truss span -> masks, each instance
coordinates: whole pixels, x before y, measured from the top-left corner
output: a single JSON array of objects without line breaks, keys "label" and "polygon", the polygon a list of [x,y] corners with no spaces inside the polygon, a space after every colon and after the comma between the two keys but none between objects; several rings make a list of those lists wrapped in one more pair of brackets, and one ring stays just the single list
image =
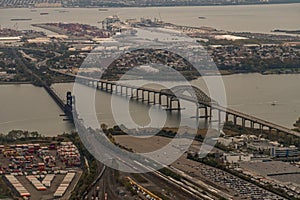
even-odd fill
[{"label": "truss span", "polygon": [[217,102],[212,99],[204,92],[200,89],[194,86],[188,85],[182,85],[180,86],[176,86],[170,89],[162,89],[161,92],[162,93],[182,99],[189,99],[196,102],[209,104],[210,103],[215,103]]}]

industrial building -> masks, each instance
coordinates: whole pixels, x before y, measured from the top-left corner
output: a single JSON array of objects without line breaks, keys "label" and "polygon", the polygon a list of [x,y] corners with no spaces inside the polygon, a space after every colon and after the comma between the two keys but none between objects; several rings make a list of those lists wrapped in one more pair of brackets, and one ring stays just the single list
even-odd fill
[{"label": "industrial building", "polygon": [[271,156],[274,157],[280,158],[285,157],[296,157],[300,156],[300,152],[298,148],[294,146],[289,146],[291,147],[272,147],[270,153]]}]

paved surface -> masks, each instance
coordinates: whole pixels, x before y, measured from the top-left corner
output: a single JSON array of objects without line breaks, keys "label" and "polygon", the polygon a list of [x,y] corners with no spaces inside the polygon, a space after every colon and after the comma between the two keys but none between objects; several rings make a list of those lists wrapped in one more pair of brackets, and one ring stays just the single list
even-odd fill
[{"label": "paved surface", "polygon": [[[267,177],[267,175],[269,179],[272,179],[287,183],[287,182],[294,183],[300,185],[300,168],[294,166],[287,162],[277,161],[274,161],[270,162],[244,162],[240,163],[240,167],[255,174],[260,175]],[[272,174],[272,176],[268,176],[268,174]]]},{"label": "paved surface", "polygon": [[[280,197],[256,186],[250,183],[223,171],[198,162],[193,161],[186,158],[186,152],[180,158],[170,166],[178,169],[193,178],[203,181],[204,184],[206,184],[231,196],[235,199],[247,198],[260,199],[284,199]],[[127,145],[127,147],[132,148],[135,152],[135,149],[139,150],[144,149],[145,151],[151,148],[160,146],[159,140],[163,143],[171,139],[157,136],[151,138],[147,138],[147,140],[137,142],[137,140],[129,137],[130,136],[116,136],[115,139],[123,145]],[[198,142],[194,142],[193,148],[199,148],[195,145]]]}]

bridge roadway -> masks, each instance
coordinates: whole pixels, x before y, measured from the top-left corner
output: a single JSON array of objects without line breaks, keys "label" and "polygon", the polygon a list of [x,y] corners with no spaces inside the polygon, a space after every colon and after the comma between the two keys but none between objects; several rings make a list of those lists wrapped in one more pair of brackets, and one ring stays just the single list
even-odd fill
[{"label": "bridge roadway", "polygon": [[[255,125],[259,125],[259,129],[262,130],[267,127],[271,133],[272,130],[289,134],[300,137],[300,133],[290,129],[262,119],[228,108],[222,106],[212,101],[209,101],[186,95],[182,94],[184,93],[175,94],[167,90],[161,90],[148,87],[139,87],[131,85],[119,83],[113,81],[103,80],[99,80],[92,78],[59,71],[60,70],[50,69],[54,72],[73,77],[82,84],[89,86],[95,87],[101,90],[112,93],[114,92],[123,95],[123,88],[125,88],[125,92],[126,96],[130,96],[131,98],[142,99],[142,101],[146,101],[149,103],[159,104],[167,107],[167,110],[181,110],[180,106],[179,99],[191,102],[197,104],[199,109],[204,108],[205,110],[205,116],[198,116],[199,112],[196,112],[197,118],[211,118],[213,109],[218,111],[218,120],[221,124],[221,113],[225,114],[225,121],[228,122],[230,116],[233,117],[233,122],[236,126],[238,122],[238,118],[242,120],[241,126],[246,127],[246,121],[250,122],[250,128],[255,128]],[[167,105],[162,105],[162,96],[166,96],[167,101]],[[177,100],[177,106],[178,107],[174,108],[172,102]],[[153,93],[153,102],[150,101],[150,93]],[[148,92],[148,98],[144,98],[144,92]],[[156,101],[156,94],[160,95],[159,96],[159,102]],[[128,89],[132,90],[130,94],[128,94]],[[207,109],[210,109],[210,114],[208,114]],[[139,91],[143,91],[140,96]],[[121,89],[118,91],[118,87]],[[134,89],[135,91],[135,97],[134,94]]]}]

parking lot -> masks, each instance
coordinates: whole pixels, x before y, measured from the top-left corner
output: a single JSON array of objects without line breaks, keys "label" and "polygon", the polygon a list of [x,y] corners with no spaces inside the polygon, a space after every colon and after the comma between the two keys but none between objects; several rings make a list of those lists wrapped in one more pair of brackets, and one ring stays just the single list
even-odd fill
[{"label": "parking lot", "polygon": [[[263,189],[255,185],[241,179],[226,172],[216,168],[214,168],[204,164],[187,159],[187,155],[185,152],[178,160],[174,162],[171,166],[176,168],[186,173],[191,176],[199,179],[235,197],[235,199],[270,199],[274,200],[282,198]],[[169,142],[172,139],[157,136],[149,138],[146,140],[135,138],[131,138],[128,136],[115,136],[116,141],[125,146],[139,152],[145,152],[160,148]],[[200,143],[195,140],[189,148],[189,150],[194,152],[198,152],[200,148]]]},{"label": "parking lot", "polygon": [[186,159],[185,157],[181,157],[178,161],[171,165],[181,170],[194,177],[198,178],[214,185],[218,188],[236,197],[236,199],[270,199],[274,200],[279,199],[284,199],[263,189],[253,184],[243,180],[235,176],[224,171],[204,164],[190,160]]}]

